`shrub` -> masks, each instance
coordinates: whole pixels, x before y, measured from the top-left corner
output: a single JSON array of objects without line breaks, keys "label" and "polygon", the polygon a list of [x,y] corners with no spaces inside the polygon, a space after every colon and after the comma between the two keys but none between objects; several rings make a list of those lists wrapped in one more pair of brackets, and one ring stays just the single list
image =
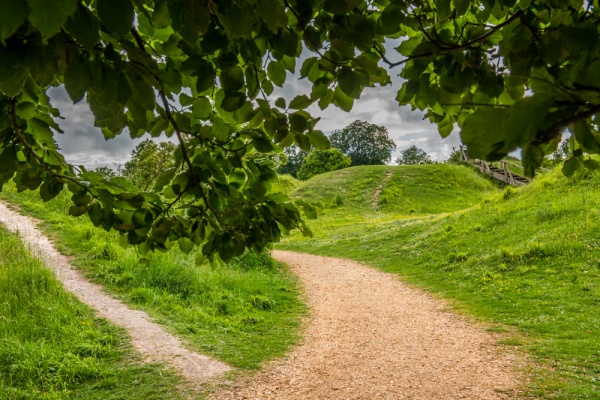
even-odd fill
[{"label": "shrub", "polygon": [[351,159],[343,154],[339,149],[333,148],[326,150],[316,150],[310,153],[305,159],[296,177],[301,180],[307,180],[316,175],[349,167],[351,164]]}]

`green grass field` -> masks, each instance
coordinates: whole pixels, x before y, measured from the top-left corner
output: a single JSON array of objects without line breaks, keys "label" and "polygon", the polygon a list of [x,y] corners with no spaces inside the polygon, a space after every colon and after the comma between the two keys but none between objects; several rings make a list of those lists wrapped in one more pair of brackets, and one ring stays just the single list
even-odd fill
[{"label": "green grass field", "polygon": [[[322,205],[319,219],[308,222],[315,235],[309,239],[293,233],[278,248],[354,259],[399,275],[404,281],[449,299],[456,309],[479,320],[491,331],[505,331],[509,337],[498,344],[518,347],[532,362],[529,396],[558,399],[600,398],[600,252],[597,245],[600,241],[600,176],[574,181],[561,176],[559,170],[541,177],[526,187],[502,189],[463,165],[437,165],[397,167],[377,166],[350,168],[318,176],[302,184],[288,177],[282,179],[279,189]],[[176,251],[154,255],[149,266],[141,266],[136,253],[118,246],[116,236],[94,229],[84,217],[77,220],[66,216],[67,199],[64,195],[44,205],[33,195],[8,190],[2,196],[20,205],[24,211],[43,219],[45,232],[54,237],[62,251],[74,257],[74,263],[91,278],[134,307],[144,309],[172,331],[188,340],[197,349],[243,369],[256,369],[261,361],[281,355],[298,339],[298,324],[305,310],[298,298],[298,284],[285,268],[264,256],[249,255],[223,268],[194,267],[193,257]],[[94,318],[91,312],[64,293],[48,271],[12,260],[9,272],[2,271],[1,300],[14,323],[3,322],[1,398],[79,398],[104,398],[108,389],[112,398],[176,398],[175,379],[154,366],[138,366],[119,331]],[[78,348],[104,349],[87,360],[97,373],[79,372]],[[44,289],[36,301],[19,300],[31,285]],[[49,347],[23,354],[28,340]],[[37,352],[47,352],[47,360],[65,360],[46,368]],[[71,328],[63,340],[53,331],[64,329]],[[49,284],[32,283],[40,273]],[[159,394],[155,397],[143,394],[145,389]],[[148,389],[130,382],[148,382]],[[32,324],[27,316],[39,314]],[[24,252],[16,258],[28,258]]]},{"label": "green grass field", "polygon": [[63,290],[61,285],[41,262],[31,257],[17,237],[0,228],[0,398],[8,400],[35,399],[107,399],[111,400],[146,399],[182,399],[177,388],[179,380],[158,366],[139,363],[134,356],[123,333],[101,320],[95,318],[92,311]]},{"label": "green grass field", "polygon": [[[556,171],[538,179],[532,184],[521,189],[508,188],[501,190],[467,167],[451,165],[428,165],[423,166],[351,168],[322,175],[308,181],[291,195],[323,203],[319,219],[309,222],[314,238],[291,235],[279,247],[302,252],[351,258],[399,275],[403,280],[452,300],[456,308],[487,323],[490,330],[507,330],[515,336],[505,343],[518,346],[542,367],[533,369],[530,395],[564,399],[600,397],[600,237],[600,176],[578,181],[567,180]],[[385,172],[390,170],[392,174],[384,185],[377,205],[372,204],[373,193],[384,181]]]},{"label": "green grass field", "polygon": [[[134,308],[143,309],[172,332],[185,339],[193,349],[226,362],[242,370],[257,369],[263,361],[280,356],[299,339],[300,321],[306,310],[299,298],[299,287],[296,278],[289,273],[286,266],[278,263],[267,255],[245,254],[227,265],[214,268],[208,266],[196,267],[193,254],[184,254],[177,249],[164,253],[154,253],[148,266],[141,264],[135,250],[122,248],[118,243],[118,235],[95,228],[86,217],[74,219],[67,214],[69,200],[66,193],[47,203],[42,203],[34,192],[17,193],[6,186],[1,196],[18,205],[23,212],[39,218],[43,221],[43,230],[53,238],[60,251],[73,257],[72,263],[82,270],[89,279],[101,284],[111,293]],[[144,398],[143,395],[122,398]]]}]

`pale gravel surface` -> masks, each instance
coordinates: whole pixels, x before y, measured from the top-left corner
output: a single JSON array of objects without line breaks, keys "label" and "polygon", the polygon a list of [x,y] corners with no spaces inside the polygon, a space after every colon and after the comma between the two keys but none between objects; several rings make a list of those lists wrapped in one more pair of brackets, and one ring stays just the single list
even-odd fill
[{"label": "pale gravel surface", "polygon": [[516,399],[527,380],[520,371],[524,361],[504,347],[495,345],[499,337],[448,311],[448,305],[421,291],[406,286],[396,277],[351,261],[275,250],[273,254],[277,260],[287,263],[303,282],[311,316],[307,324],[303,343],[289,353],[286,359],[269,363],[264,371],[213,394],[213,399],[425,399]]},{"label": "pale gravel surface", "polygon": [[51,268],[67,290],[76,295],[82,302],[95,309],[98,317],[105,318],[114,324],[125,328],[130,336],[132,345],[141,355],[144,361],[164,363],[186,378],[192,386],[199,387],[203,383],[219,376],[232,369],[228,365],[208,357],[189,350],[184,346],[180,339],[167,332],[142,311],[131,309],[118,300],[103,291],[101,286],[91,283],[77,270],[70,265],[68,258],[57,251],[49,240],[37,227],[37,221],[32,218],[23,216],[7,207],[4,203],[0,202],[0,222],[9,230],[18,234],[24,243]]}]

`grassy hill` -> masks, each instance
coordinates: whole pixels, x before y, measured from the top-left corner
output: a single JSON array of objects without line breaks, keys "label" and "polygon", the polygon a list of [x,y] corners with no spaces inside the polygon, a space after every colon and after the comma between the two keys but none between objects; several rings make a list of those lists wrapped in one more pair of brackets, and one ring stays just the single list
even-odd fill
[{"label": "grassy hill", "polygon": [[351,209],[355,212],[370,212],[374,209],[395,214],[430,214],[460,210],[478,204],[495,191],[496,189],[490,181],[469,169],[462,166],[455,165],[433,164],[435,165],[394,167],[388,166],[364,166],[348,168],[316,176],[292,192],[292,197],[301,197],[308,201],[321,202],[327,208]]},{"label": "grassy hill", "polygon": [[[279,247],[311,253],[351,258],[399,275],[406,281],[451,299],[457,308],[484,321],[491,330],[510,331],[510,338],[501,343],[518,346],[539,363],[552,368],[535,368],[531,385],[531,395],[558,398],[600,398],[598,383],[600,371],[600,217],[600,176],[578,181],[568,180],[557,171],[539,178],[525,188],[500,190],[466,167],[447,165],[427,165],[410,167],[359,167],[323,175],[310,180],[293,193],[298,196],[325,203],[320,218],[309,224],[314,233],[314,238],[290,237]],[[382,193],[374,206],[372,198],[379,187]],[[339,194],[344,204],[336,205],[335,197]],[[386,173],[391,173],[386,183]]]}]

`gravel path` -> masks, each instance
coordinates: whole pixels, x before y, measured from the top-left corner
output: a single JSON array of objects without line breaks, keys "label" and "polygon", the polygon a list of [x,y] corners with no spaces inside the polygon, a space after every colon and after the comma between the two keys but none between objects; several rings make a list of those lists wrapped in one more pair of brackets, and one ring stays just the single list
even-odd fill
[{"label": "gravel path", "polygon": [[396,277],[351,261],[275,250],[273,254],[276,259],[288,264],[304,284],[306,295],[312,314],[307,324],[303,344],[294,349],[285,360],[273,362],[256,375],[214,394],[213,399],[454,399],[508,399],[516,397],[526,378],[519,371],[522,363],[515,354],[508,353],[504,347],[494,345],[498,338],[453,313],[447,311],[447,305],[427,294],[402,284]]},{"label": "gravel path", "polygon": [[105,293],[101,287],[86,280],[82,273],[72,267],[67,257],[59,253],[37,227],[37,223],[35,219],[23,216],[9,208],[0,201],[0,222],[9,230],[18,234],[24,243],[54,271],[58,279],[62,281],[65,289],[74,294],[84,303],[96,310],[98,317],[105,318],[114,324],[125,328],[129,333],[133,347],[140,353],[146,362],[157,362],[164,363],[174,369],[187,379],[192,386],[198,387],[203,383],[222,374],[231,369],[228,365],[203,355],[196,353],[185,348],[180,339],[168,333],[160,326],[153,322],[147,314],[138,310],[132,310],[115,298]]}]

